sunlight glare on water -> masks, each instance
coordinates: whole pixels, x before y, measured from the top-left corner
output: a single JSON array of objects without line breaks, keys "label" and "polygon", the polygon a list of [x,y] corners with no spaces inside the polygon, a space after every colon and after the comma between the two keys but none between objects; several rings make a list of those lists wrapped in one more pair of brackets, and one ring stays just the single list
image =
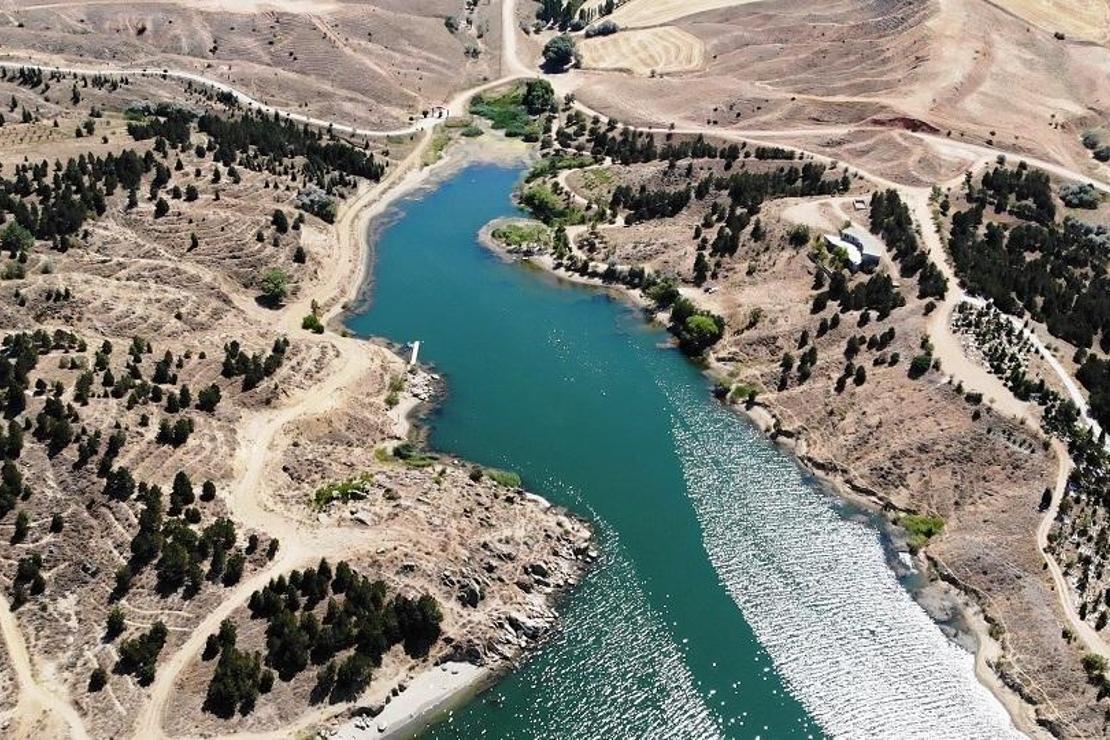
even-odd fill
[{"label": "sunlight glare on water", "polygon": [[561,607],[563,630],[523,665],[428,733],[442,738],[808,738],[823,735],[876,738],[1003,738],[1015,734],[1001,705],[975,680],[971,656],[948,641],[899,583],[887,563],[875,528],[843,517],[833,499],[803,474],[789,456],[711,398],[706,379],[630,306],[595,290],[564,284],[488,253],[474,236],[491,219],[516,213],[508,197],[522,170],[474,164],[397,207],[376,241],[373,300],[348,319],[354,332],[404,342],[421,339],[421,358],[445,376],[448,393],[430,420],[430,445],[479,463],[518,471],[526,487],[594,522],[603,561]]}]

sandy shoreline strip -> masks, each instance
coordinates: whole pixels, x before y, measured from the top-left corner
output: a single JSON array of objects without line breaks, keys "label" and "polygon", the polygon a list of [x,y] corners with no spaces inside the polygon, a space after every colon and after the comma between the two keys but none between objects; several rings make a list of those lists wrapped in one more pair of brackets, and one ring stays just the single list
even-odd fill
[{"label": "sandy shoreline strip", "polygon": [[386,704],[378,716],[357,716],[326,735],[337,740],[359,740],[410,737],[439,719],[447,712],[462,705],[491,682],[495,673],[490,669],[463,662],[447,662],[418,673],[399,694]]}]

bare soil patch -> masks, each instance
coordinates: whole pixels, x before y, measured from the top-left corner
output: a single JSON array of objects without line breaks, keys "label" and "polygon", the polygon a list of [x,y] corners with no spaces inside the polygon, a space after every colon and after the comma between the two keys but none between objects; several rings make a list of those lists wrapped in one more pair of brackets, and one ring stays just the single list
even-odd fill
[{"label": "bare soil patch", "polygon": [[701,40],[676,27],[665,26],[654,28],[624,31],[613,35],[587,39],[579,44],[582,65],[587,68],[610,70],[625,70],[638,75],[658,75],[691,71],[701,68],[705,59],[705,47]]},{"label": "bare soil patch", "polygon": [[623,28],[645,27],[665,24],[687,16],[718,9],[755,2],[760,0],[630,0],[617,8],[610,18]]}]

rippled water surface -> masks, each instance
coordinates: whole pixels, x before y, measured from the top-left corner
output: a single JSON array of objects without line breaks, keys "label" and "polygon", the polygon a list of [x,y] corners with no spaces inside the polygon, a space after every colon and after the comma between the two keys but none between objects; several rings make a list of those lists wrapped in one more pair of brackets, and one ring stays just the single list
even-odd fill
[{"label": "rippled water surface", "polygon": [[476,241],[477,230],[492,218],[514,213],[509,197],[520,170],[491,165],[471,165],[424,194],[403,201],[377,237],[372,302],[348,323],[358,333],[423,343],[420,357],[446,376],[450,394],[432,420],[431,445],[479,462],[519,471],[528,487],[594,521],[605,558],[564,607],[565,630],[525,666],[428,733],[438,737],[706,738],[711,737],[1003,737],[1015,734],[1003,709],[974,678],[971,655],[950,644],[900,585],[886,564],[879,535],[805,477],[789,457],[712,399],[702,376],[626,305],[597,290],[570,286],[486,252]]}]

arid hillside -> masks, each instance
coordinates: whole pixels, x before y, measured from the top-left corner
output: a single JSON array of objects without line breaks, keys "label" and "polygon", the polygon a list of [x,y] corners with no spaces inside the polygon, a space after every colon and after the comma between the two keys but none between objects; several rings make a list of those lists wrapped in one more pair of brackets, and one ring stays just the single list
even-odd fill
[{"label": "arid hillside", "polygon": [[[684,132],[634,130],[566,106],[554,118],[551,149],[522,186],[520,200],[541,223],[492,230],[491,237],[507,249],[576,279],[623,286],[674,334],[682,351],[701,358],[716,378],[719,398],[746,411],[806,464],[850,495],[869,499],[905,530],[909,547],[933,574],[956,586],[980,606],[989,626],[978,630],[980,676],[1007,704],[1022,730],[1080,737],[1105,732],[1101,666],[1088,653],[1101,651],[1102,587],[1092,588],[1078,615],[1046,541],[1058,505],[1082,531],[1061,549],[1074,548],[1065,574],[1070,579],[1092,562],[1086,526],[1092,518],[1074,516],[1089,485],[1069,476],[1065,442],[1078,450],[1083,431],[1059,414],[1065,390],[1054,370],[1028,349],[1012,364],[998,359],[1010,355],[984,339],[993,332],[973,325],[962,258],[946,252],[939,230],[958,206],[957,188],[890,187],[835,161],[778,147]],[[1048,180],[1041,172],[1035,202],[1068,217],[1101,219],[1095,188]],[[1030,195],[1023,189],[1010,210],[1031,218]],[[1005,176],[974,172],[988,184]],[[1087,569],[1093,584],[1101,565]]]},{"label": "arid hillside", "polygon": [[[703,68],[692,72],[682,65],[667,69],[667,59],[696,58],[698,49],[668,50],[662,44],[654,54],[629,46],[634,59],[661,59],[656,75],[641,64],[635,72],[581,70],[571,75],[580,100],[619,119],[641,124],[693,126],[756,131],[798,139],[799,133],[815,144],[846,133],[846,127],[874,129],[879,158],[900,145],[897,132],[911,131],[1045,157],[1091,174],[1105,171],[1080,143],[1084,132],[1102,125],[1110,114],[1106,71],[1110,66],[1110,48],[1047,27],[1045,3],[999,3],[1015,12],[978,0],[834,0],[817,4],[803,0],[767,0],[738,4],[660,21],[699,40],[705,48]],[[648,0],[631,0],[612,15],[630,17]],[[618,46],[623,30],[601,40],[603,45]],[[954,161],[943,168],[948,177],[958,173],[963,164]],[[930,156],[944,155],[943,142],[931,144]],[[1014,13],[1032,8],[1038,24]],[[586,62],[607,57],[595,48],[586,55]],[[1083,3],[1097,17],[1100,3]],[[862,167],[870,162],[866,156],[851,160]],[[922,138],[914,137],[911,148],[922,149]],[[597,47],[597,37],[583,43]]]},{"label": "arid hillside", "polygon": [[267,3],[237,2],[226,3],[18,2],[7,4],[0,19],[0,46],[8,59],[33,58],[47,64],[110,63],[117,66],[163,68],[192,72],[230,84],[266,103],[356,125],[383,128],[395,127],[435,105],[443,104],[450,92],[498,74],[496,47],[501,31],[488,1],[471,6],[462,0],[303,2],[281,0]]},{"label": "arid hillside", "polygon": [[[4,648],[0,669],[0,733],[7,737],[153,737],[167,731],[215,733],[237,728],[288,735],[343,714],[365,694],[379,704],[429,665],[453,658],[490,666],[515,658],[554,622],[553,596],[579,577],[589,534],[582,524],[521,490],[516,476],[426,454],[408,442],[407,413],[435,391],[435,380],[388,349],[327,328],[359,286],[367,205],[422,161],[429,134],[355,142],[224,104],[171,80],[91,77],[25,68],[0,74],[0,245],[0,414],[0,537],[0,619]],[[273,581],[262,611],[247,602]],[[335,686],[316,680],[331,671]]]}]

